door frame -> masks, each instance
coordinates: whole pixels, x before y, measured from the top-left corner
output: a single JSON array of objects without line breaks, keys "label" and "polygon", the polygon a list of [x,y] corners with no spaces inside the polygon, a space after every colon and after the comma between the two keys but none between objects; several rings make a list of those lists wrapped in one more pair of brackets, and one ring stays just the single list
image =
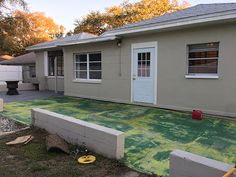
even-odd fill
[{"label": "door frame", "polygon": [[134,49],[152,48],[154,48],[154,59],[153,63],[154,67],[154,95],[153,104],[157,104],[157,72],[158,64],[157,66],[158,60],[158,41],[151,41],[153,42],[136,43],[132,43],[131,46],[131,78],[131,96],[130,100],[132,104],[134,102],[133,97],[134,96],[133,89],[133,69],[134,53]]}]

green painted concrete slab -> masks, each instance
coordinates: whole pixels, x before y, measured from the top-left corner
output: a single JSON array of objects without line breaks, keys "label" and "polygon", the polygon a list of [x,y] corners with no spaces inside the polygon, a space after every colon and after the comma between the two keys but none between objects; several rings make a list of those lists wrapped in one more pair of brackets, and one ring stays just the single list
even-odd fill
[{"label": "green painted concrete slab", "polygon": [[193,121],[190,114],[154,108],[122,104],[69,97],[53,97],[46,100],[38,100],[19,102],[7,103],[4,107],[5,111],[0,114],[24,123],[30,125],[30,109],[35,108],[41,108],[70,116],[83,120],[95,123],[119,130],[124,131],[126,136],[125,151],[125,158],[123,161],[129,166],[138,170],[148,172],[153,172],[164,176],[168,176],[169,157],[170,152],[176,149],[184,150],[228,163],[232,164],[236,164],[236,121],[219,119],[215,117],[207,117],[202,121]]}]

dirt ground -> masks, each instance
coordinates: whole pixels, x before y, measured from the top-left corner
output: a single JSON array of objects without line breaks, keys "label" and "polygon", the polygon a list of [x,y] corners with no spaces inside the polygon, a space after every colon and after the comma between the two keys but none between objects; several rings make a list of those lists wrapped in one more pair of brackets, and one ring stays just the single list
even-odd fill
[{"label": "dirt ground", "polygon": [[[77,163],[75,159],[71,156],[65,154],[61,152],[52,152],[48,153],[46,150],[45,138],[48,134],[47,132],[39,129],[33,128],[27,130],[3,137],[0,137],[0,177],[149,177],[153,175],[142,174],[138,172],[132,170],[116,160],[108,159],[96,154],[97,160],[94,164],[86,165],[81,165]],[[33,141],[26,145],[16,145],[8,146],[4,144],[7,142],[13,140],[19,136],[28,135],[30,134],[35,137]]]}]

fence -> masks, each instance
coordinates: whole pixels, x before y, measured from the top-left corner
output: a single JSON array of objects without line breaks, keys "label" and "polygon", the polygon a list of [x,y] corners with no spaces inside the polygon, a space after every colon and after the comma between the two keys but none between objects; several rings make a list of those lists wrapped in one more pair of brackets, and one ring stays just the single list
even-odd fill
[{"label": "fence", "polygon": [[22,66],[6,66],[0,65],[0,85],[4,85],[6,84],[5,81],[18,81],[22,82]]}]

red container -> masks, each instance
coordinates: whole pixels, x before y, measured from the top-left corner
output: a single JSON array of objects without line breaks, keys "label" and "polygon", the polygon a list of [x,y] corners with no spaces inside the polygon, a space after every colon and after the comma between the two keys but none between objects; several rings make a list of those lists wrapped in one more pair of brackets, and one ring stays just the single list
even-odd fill
[{"label": "red container", "polygon": [[192,115],[192,119],[198,120],[202,120],[203,118],[203,112],[199,110],[193,110]]}]

